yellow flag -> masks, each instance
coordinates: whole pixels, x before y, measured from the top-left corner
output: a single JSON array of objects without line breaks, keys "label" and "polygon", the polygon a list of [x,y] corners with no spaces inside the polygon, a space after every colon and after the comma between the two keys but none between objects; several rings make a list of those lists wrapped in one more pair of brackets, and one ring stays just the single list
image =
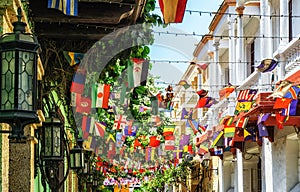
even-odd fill
[{"label": "yellow flag", "polygon": [[236,106],[235,113],[236,114],[237,114],[242,111],[246,112],[250,110],[252,106],[252,102],[251,102],[245,101],[247,102],[238,102]]}]

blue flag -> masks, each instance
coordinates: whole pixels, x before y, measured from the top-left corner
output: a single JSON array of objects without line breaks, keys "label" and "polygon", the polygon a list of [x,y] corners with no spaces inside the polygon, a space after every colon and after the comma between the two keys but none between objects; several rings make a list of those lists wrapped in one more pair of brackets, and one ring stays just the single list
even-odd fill
[{"label": "blue flag", "polygon": [[58,10],[62,11],[65,15],[72,16],[77,16],[78,14],[78,0],[48,0],[48,8],[58,9]]}]

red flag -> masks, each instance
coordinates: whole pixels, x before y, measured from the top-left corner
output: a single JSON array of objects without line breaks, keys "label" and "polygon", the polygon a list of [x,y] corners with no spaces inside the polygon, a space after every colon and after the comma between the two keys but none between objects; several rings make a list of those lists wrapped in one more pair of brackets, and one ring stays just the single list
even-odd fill
[{"label": "red flag", "polygon": [[84,70],[78,70],[75,74],[73,78],[73,81],[72,82],[70,91],[76,93],[82,94],[84,91],[85,82],[86,78],[86,71]]},{"label": "red flag", "polygon": [[233,86],[228,86],[226,87],[225,87],[219,91],[220,100],[222,100],[228,97],[235,89],[235,87]]},{"label": "red flag", "polygon": [[239,119],[236,123],[236,127],[241,128],[245,128],[248,122],[249,117],[243,117],[239,118]]},{"label": "red flag", "polygon": [[283,122],[284,124],[287,120],[289,116],[284,116],[278,113],[276,113],[276,122],[278,129],[283,129]]},{"label": "red flag", "polygon": [[167,135],[169,136],[165,136],[165,150],[174,150],[175,148],[175,136],[171,135]]},{"label": "red flag", "polygon": [[172,23],[181,23],[183,19],[186,6],[187,0],[172,0],[174,1],[166,0],[159,0],[160,9],[161,9],[163,15],[164,21],[165,24]]},{"label": "red flag", "polygon": [[279,109],[284,108],[284,109],[288,108],[289,104],[291,103],[292,99],[288,98],[276,98],[276,100],[274,104],[273,109]]},{"label": "red flag", "polygon": [[76,112],[81,113],[85,113],[89,114],[91,111],[91,99],[87,97],[81,97],[79,101],[79,99],[76,101],[80,103],[76,103]]},{"label": "red flag", "polygon": [[200,98],[197,103],[196,108],[204,108],[206,105],[209,99],[209,97],[202,97],[204,98]]},{"label": "red flag", "polygon": [[152,136],[148,137],[150,138],[149,146],[154,147],[158,147],[160,144],[160,137],[156,136]]}]

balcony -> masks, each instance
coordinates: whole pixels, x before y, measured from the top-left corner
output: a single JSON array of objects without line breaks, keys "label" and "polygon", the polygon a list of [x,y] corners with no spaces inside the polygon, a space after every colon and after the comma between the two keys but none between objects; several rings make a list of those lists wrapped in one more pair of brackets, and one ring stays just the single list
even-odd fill
[{"label": "balcony", "polygon": [[105,0],[79,0],[78,5],[78,16],[67,16],[55,9],[51,9],[47,8],[47,0],[41,0],[37,1],[33,0],[29,0],[31,12],[30,14],[35,24],[35,32],[39,38],[45,38],[81,40],[98,40],[107,34],[119,28],[133,24],[134,24],[141,15],[144,6],[146,1],[144,0],[113,0],[109,1]]}]

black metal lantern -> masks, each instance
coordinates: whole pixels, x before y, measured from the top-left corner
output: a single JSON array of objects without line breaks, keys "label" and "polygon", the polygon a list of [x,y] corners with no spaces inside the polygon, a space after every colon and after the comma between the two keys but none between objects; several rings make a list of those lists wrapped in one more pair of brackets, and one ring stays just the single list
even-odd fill
[{"label": "black metal lantern", "polygon": [[57,117],[56,113],[53,109],[49,114],[49,119],[48,117],[44,123],[43,121],[42,132],[42,160],[47,161],[63,161],[63,140],[64,136],[63,121],[59,118]]},{"label": "black metal lantern", "polygon": [[37,58],[39,47],[39,45],[35,36],[31,34],[25,33],[25,23],[21,22],[21,8],[18,8],[18,21],[13,23],[14,28],[14,32],[2,35],[0,42],[0,53],[1,57],[0,62],[0,72],[1,76],[0,91],[0,122],[8,123],[12,128],[9,138],[18,142],[25,139],[23,128],[27,125],[40,122],[36,112],[37,108]]},{"label": "black metal lantern", "polygon": [[70,150],[70,168],[72,169],[79,170],[84,168],[84,155],[83,148],[81,148],[78,146],[74,147],[74,148]]}]

